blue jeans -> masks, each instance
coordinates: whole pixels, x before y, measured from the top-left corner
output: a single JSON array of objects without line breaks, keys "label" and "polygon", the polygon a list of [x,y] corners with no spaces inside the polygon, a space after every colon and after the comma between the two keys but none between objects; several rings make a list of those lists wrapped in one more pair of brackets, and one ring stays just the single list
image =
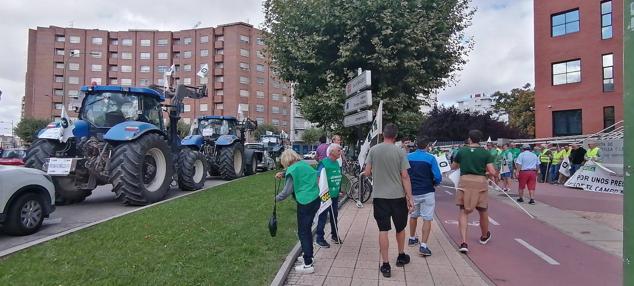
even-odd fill
[{"label": "blue jeans", "polygon": [[309,265],[312,264],[313,258],[313,245],[312,234],[311,229],[314,218],[319,208],[321,201],[319,197],[313,201],[305,205],[297,204],[297,215],[298,235],[300,243],[302,248],[304,261],[305,265]]},{"label": "blue jeans", "polygon": [[541,182],[546,183],[546,177],[550,177],[550,175],[546,173],[549,172],[549,167],[550,163],[541,163],[540,166],[540,178]]},{"label": "blue jeans", "polygon": [[559,177],[559,172],[560,164],[555,164],[550,166],[550,182],[557,182]]},{"label": "blue jeans", "polygon": [[571,178],[577,170],[579,170],[582,165],[583,164],[573,164],[571,166],[571,171],[570,169]]},{"label": "blue jeans", "polygon": [[[324,235],[325,235],[324,231],[327,218],[329,217],[331,229],[331,236],[334,240],[334,238],[339,238],[337,231],[337,226],[334,224],[338,223],[338,197],[331,197],[332,205],[332,210],[330,207],[319,215],[318,222],[316,230],[316,241],[324,240]],[[334,211],[334,216],[332,215]]]}]

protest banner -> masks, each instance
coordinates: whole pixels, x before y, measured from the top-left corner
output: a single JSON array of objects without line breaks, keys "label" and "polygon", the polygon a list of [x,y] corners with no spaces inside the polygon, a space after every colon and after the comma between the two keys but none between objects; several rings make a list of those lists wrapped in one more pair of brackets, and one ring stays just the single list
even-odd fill
[{"label": "protest banner", "polygon": [[360,147],[360,151],[358,159],[359,166],[363,168],[368,153],[371,146],[373,145],[372,142],[376,137],[378,142],[378,135],[382,133],[382,111],[383,101],[380,101],[377,111],[376,116],[372,124],[371,129],[366,138],[364,144]]},{"label": "protest banner", "polygon": [[587,191],[602,192],[619,194],[623,194],[623,185],[624,177],[618,175],[608,169],[599,163],[589,161],[576,172],[565,184],[565,186],[575,188],[580,188]]},{"label": "protest banner", "polygon": [[331,197],[330,199],[328,181],[326,174],[326,169],[322,167],[319,177],[318,186],[320,191],[319,195],[321,202],[320,207],[317,212],[315,217],[314,220],[316,222],[319,216],[322,212],[327,210],[332,204]]},{"label": "protest banner", "polygon": [[447,160],[446,156],[433,156],[435,157],[439,167],[439,168],[442,174],[443,173],[450,171],[451,171],[451,167],[448,160]]},{"label": "protest banner", "polygon": [[570,162],[569,157],[565,157],[560,166],[559,173],[567,177],[570,177],[571,166]]}]

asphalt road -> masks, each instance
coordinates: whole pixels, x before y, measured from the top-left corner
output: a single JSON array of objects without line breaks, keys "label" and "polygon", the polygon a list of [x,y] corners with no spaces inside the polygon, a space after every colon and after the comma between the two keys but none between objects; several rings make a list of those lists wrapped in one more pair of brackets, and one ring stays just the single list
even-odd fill
[{"label": "asphalt road", "polygon": [[[111,217],[140,207],[136,206],[126,206],[114,199],[114,194],[111,190],[111,185],[107,185],[96,188],[93,192],[85,201],[77,204],[62,206],[57,206],[56,211],[52,213],[50,217],[44,220],[42,227],[37,233],[31,235],[19,237],[10,236],[0,232],[0,251],[1,251],[49,236],[87,224]],[[219,185],[228,182],[223,180],[214,178],[208,178],[205,184],[205,188]],[[175,189],[171,189],[166,198],[178,197],[188,193]]]}]

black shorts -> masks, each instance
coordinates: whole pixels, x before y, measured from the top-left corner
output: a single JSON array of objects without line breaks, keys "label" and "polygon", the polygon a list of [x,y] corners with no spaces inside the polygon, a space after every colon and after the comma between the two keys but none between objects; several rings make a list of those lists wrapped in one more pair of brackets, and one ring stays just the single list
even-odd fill
[{"label": "black shorts", "polygon": [[407,224],[408,218],[408,210],[406,198],[390,199],[373,198],[374,217],[380,231],[387,231],[391,230],[391,224],[393,221],[396,232],[400,232],[404,230]]}]

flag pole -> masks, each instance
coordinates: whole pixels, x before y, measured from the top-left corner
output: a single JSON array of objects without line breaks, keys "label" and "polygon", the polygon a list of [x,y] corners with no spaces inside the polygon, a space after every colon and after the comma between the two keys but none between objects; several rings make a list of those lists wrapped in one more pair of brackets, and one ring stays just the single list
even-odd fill
[{"label": "flag pole", "polygon": [[501,190],[501,186],[500,188],[496,183],[489,179],[487,179],[490,185],[492,185],[496,190],[497,191],[504,193],[506,196],[507,197],[521,209],[532,219],[534,219],[536,218],[525,209],[515,200],[508,195],[508,193]]}]

